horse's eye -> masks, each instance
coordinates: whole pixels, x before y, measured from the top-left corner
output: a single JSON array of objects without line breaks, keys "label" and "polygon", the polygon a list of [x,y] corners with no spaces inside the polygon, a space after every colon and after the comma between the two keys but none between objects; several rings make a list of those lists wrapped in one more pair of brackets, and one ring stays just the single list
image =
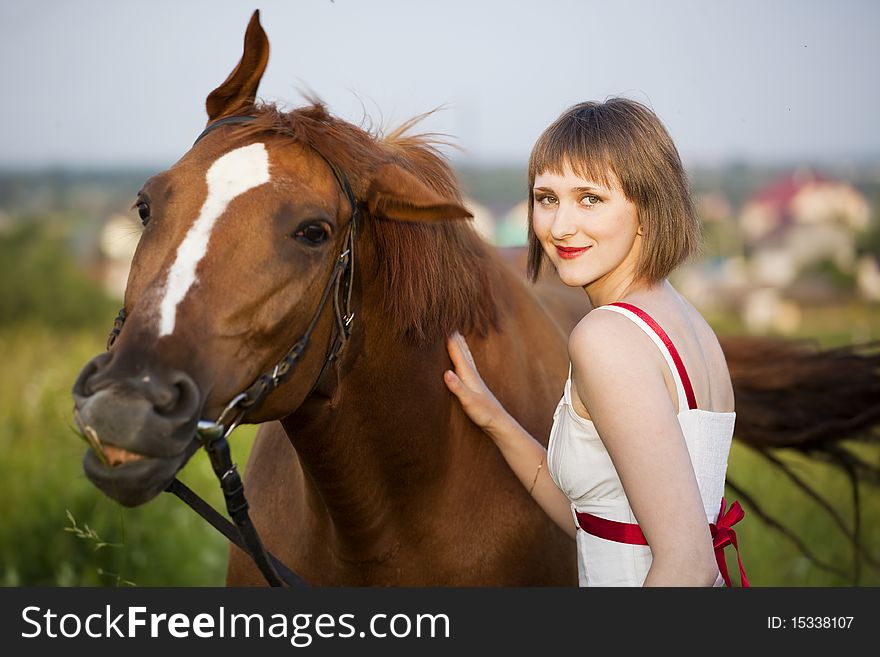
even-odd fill
[{"label": "horse's eye", "polygon": [[143,225],[146,226],[150,218],[150,206],[146,201],[140,200],[135,204],[135,208],[137,209],[139,217]]},{"label": "horse's eye", "polygon": [[329,236],[328,230],[323,225],[314,223],[305,226],[296,231],[294,236],[302,241],[312,245],[316,245],[324,242]]}]

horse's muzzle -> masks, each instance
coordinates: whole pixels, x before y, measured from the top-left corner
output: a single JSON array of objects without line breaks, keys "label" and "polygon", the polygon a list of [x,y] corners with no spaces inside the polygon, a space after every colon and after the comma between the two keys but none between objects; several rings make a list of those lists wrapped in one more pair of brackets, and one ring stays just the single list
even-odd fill
[{"label": "horse's muzzle", "polygon": [[186,373],[177,370],[159,373],[145,370],[121,374],[119,368],[112,367],[112,355],[108,353],[91,360],[82,370],[73,388],[76,421],[91,446],[84,458],[85,475],[104,493],[126,506],[135,506],[148,501],[165,489],[198,446],[194,438],[202,403],[198,387]]}]

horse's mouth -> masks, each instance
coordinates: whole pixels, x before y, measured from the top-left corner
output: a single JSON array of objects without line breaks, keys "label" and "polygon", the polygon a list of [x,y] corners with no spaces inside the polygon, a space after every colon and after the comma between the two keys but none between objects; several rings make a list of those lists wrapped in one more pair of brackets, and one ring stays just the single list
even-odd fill
[{"label": "horse's mouth", "polygon": [[87,405],[74,405],[74,418],[80,433],[89,446],[83,460],[83,468],[88,479],[103,493],[126,507],[137,506],[147,502],[167,488],[177,474],[201,444],[193,438],[187,440],[182,436],[176,439],[169,439],[165,436],[158,437],[164,426],[141,425],[122,434],[121,444],[115,444],[121,421],[110,416],[109,422],[103,415],[95,415],[94,410]]},{"label": "horse's mouth", "polygon": [[143,454],[136,453],[126,449],[102,441],[95,428],[86,423],[83,419],[78,408],[74,407],[74,418],[81,431],[82,435],[100,461],[111,468],[126,463],[143,459],[148,457]]},{"label": "horse's mouth", "polygon": [[105,445],[102,450],[106,461],[111,468],[130,462],[141,460],[147,457],[141,454],[137,454],[124,449],[119,448],[109,445]]},{"label": "horse's mouth", "polygon": [[101,457],[92,447],[87,450],[83,460],[83,468],[88,479],[104,493],[124,506],[133,507],[146,503],[167,488],[178,472],[186,463],[198,446],[195,442],[191,446],[175,457],[150,457],[107,445]]}]

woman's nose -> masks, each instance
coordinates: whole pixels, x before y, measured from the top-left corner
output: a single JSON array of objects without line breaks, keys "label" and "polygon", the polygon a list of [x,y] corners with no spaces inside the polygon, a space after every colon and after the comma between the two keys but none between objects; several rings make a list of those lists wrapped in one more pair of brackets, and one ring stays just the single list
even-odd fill
[{"label": "woman's nose", "polygon": [[557,241],[562,241],[574,235],[577,231],[572,212],[570,207],[564,203],[560,203],[555,213],[553,222],[550,231],[552,238]]}]

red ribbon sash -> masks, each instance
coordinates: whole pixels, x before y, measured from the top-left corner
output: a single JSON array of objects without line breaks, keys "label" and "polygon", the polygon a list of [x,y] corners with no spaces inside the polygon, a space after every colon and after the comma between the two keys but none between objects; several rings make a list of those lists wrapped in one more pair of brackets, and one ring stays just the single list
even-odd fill
[{"label": "red ribbon sash", "polygon": [[[722,497],[720,510],[716,523],[709,523],[718,568],[727,587],[733,587],[724,556],[724,547],[732,544],[737,554],[742,588],[750,587],[740,556],[735,532],[731,527],[744,518],[744,512],[739,502],[735,501],[730,508],[726,510],[726,500]],[[638,524],[624,523],[602,518],[585,512],[576,512],[577,521],[582,530],[597,537],[621,543],[636,545],[649,545]]]}]

